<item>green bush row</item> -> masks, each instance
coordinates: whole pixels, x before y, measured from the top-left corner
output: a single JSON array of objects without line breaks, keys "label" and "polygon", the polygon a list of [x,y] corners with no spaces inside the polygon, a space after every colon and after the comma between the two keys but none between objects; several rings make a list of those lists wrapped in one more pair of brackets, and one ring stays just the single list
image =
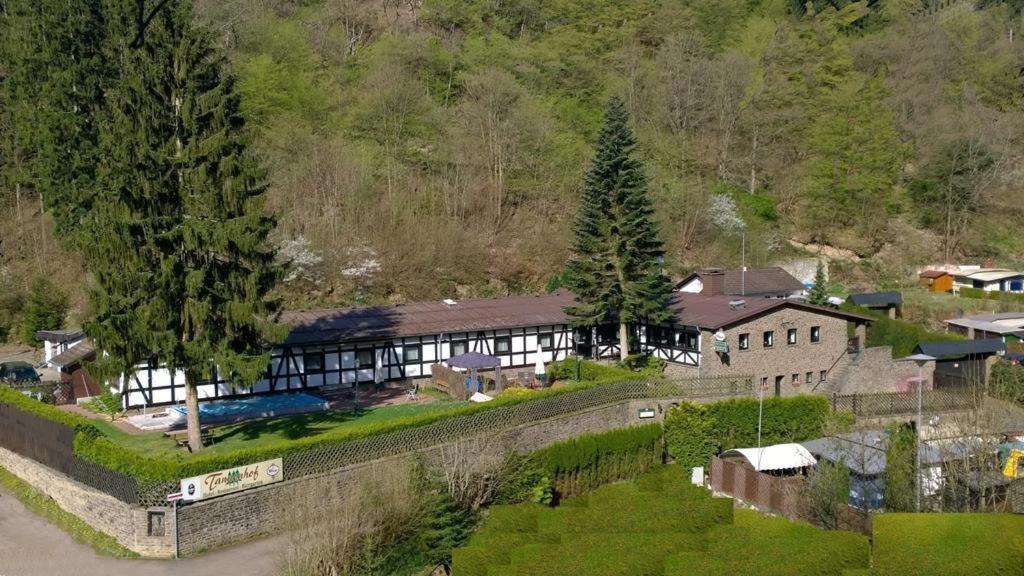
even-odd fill
[{"label": "green bush row", "polygon": [[154,480],[171,481],[212,471],[328,446],[425,425],[444,419],[469,415],[530,401],[534,401],[621,381],[621,377],[613,381],[597,380],[542,390],[526,396],[501,396],[488,403],[472,403],[453,405],[451,410],[410,415],[405,417],[370,423],[360,427],[350,427],[294,440],[287,440],[221,454],[182,455],[175,458],[152,458],[141,455],[119,444],[107,437],[86,418],[36,401],[8,388],[0,387],[0,403],[6,403],[48,419],[68,425],[76,429],[74,448],[76,454],[93,462],[134,477],[145,483]]},{"label": "green bush row", "polygon": [[[602,363],[581,359],[579,362],[581,382],[615,380],[619,381],[643,379],[650,376],[645,372],[635,371],[617,364]],[[553,362],[546,366],[546,373],[551,381],[569,382],[576,379],[576,357],[570,357],[563,360]]]},{"label": "green bush row", "polygon": [[952,333],[934,331],[922,326],[902,320],[891,319],[884,315],[872,310],[846,303],[840,307],[848,311],[870,316],[874,319],[867,330],[867,340],[865,345],[869,347],[882,346],[891,346],[893,357],[904,357],[912,354],[915,347],[922,342],[932,342],[958,340],[965,339],[960,335]]},{"label": "green bush row", "polygon": [[585,493],[609,482],[633,478],[661,464],[664,458],[663,431],[660,424],[655,423],[594,434],[587,434],[568,440],[559,442],[522,456],[514,456],[507,469],[502,491],[497,498],[500,503],[538,501],[536,489],[553,488],[558,499]]},{"label": "green bush row", "polygon": [[[702,405],[684,403],[668,412],[665,419],[665,443],[669,455],[686,467],[707,466],[712,455],[734,448],[757,446],[759,401],[755,398],[741,398]],[[793,397],[773,397],[764,399],[761,417],[761,445],[804,441],[821,436],[829,416],[829,402],[823,395],[802,395]]]},{"label": "green bush row", "polygon": [[1016,303],[1024,303],[1024,294],[998,291],[987,291],[977,288],[960,288],[958,292],[960,296],[973,299],[994,300]]}]

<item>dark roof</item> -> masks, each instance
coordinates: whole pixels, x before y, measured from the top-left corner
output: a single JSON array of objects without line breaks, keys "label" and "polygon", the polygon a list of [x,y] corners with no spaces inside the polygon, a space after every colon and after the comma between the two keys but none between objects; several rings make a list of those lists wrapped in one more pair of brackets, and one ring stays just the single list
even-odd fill
[{"label": "dark roof", "polygon": [[296,344],[399,337],[569,323],[569,318],[563,308],[574,303],[574,296],[566,290],[547,295],[462,300],[450,306],[441,301],[434,301],[388,306],[284,312],[278,321],[292,328],[284,344]]},{"label": "dark roof", "polygon": [[871,307],[878,307],[897,306],[902,305],[902,297],[901,292],[892,291],[888,292],[865,293],[857,294],[851,294],[846,300],[858,306]]},{"label": "dark roof", "polygon": [[450,366],[458,368],[471,369],[491,368],[502,365],[499,358],[472,351],[466,353],[448,358],[446,362]]},{"label": "dark roof", "polygon": [[938,278],[944,276],[949,275],[949,273],[945,271],[935,270],[925,270],[919,274],[919,277],[928,278]]},{"label": "dark roof", "polygon": [[48,340],[52,342],[61,343],[80,339],[84,337],[84,332],[80,329],[71,329],[67,330],[40,330],[35,333],[35,338],[40,341]]},{"label": "dark roof", "polygon": [[78,364],[95,356],[96,349],[94,345],[91,341],[87,340],[78,344],[51,358],[48,363],[56,368],[60,368],[69,367]]},{"label": "dark roof", "polygon": [[[675,312],[675,322],[682,325],[695,326],[708,329],[725,328],[783,308],[791,308],[861,322],[871,322],[873,318],[847,312],[833,308],[813,305],[798,300],[788,299],[757,298],[743,299],[732,296],[711,296],[700,294],[678,292],[673,294],[673,299],[670,306]],[[742,305],[735,304],[743,301]]]},{"label": "dark roof", "polygon": [[1006,350],[1006,344],[999,338],[987,339],[957,340],[934,342],[926,342],[918,344],[914,349],[914,353],[920,353],[939,358],[956,358],[965,356],[991,354]]},{"label": "dark roof", "polygon": [[739,295],[752,296],[782,294],[788,294],[804,290],[805,286],[797,279],[780,267],[768,267],[764,268],[747,268],[745,274],[741,268],[710,270],[704,270],[692,273],[677,284],[677,287],[690,281],[694,278],[703,276],[709,273],[719,272],[724,275],[724,286],[723,293],[727,295]]}]

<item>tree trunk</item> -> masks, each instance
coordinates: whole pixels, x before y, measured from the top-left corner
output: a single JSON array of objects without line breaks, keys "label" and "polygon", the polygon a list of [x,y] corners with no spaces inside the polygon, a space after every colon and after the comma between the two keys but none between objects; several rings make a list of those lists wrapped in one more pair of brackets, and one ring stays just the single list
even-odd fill
[{"label": "tree trunk", "polygon": [[629,354],[628,325],[624,322],[620,322],[619,327],[620,360],[625,362]]},{"label": "tree trunk", "polygon": [[196,452],[202,450],[203,446],[200,425],[197,384],[195,375],[190,371],[185,371],[186,387],[187,429],[189,446],[192,452]]}]

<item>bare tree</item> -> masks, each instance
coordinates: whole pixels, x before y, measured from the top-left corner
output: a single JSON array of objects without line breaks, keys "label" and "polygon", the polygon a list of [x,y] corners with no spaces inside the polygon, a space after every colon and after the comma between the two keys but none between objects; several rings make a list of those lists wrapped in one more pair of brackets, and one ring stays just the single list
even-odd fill
[{"label": "bare tree", "polygon": [[480,436],[472,439],[461,439],[440,447],[441,464],[448,490],[454,500],[465,509],[473,511],[492,501],[501,487],[505,465],[507,460],[500,446],[499,441],[487,436]]}]

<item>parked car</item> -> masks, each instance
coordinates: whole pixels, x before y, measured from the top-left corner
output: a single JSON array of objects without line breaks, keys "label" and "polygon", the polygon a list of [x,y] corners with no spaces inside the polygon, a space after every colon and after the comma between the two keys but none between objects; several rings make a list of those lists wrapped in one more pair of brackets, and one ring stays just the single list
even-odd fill
[{"label": "parked car", "polygon": [[40,375],[30,363],[22,361],[9,361],[0,363],[0,381],[18,383],[39,382],[41,379]]}]

